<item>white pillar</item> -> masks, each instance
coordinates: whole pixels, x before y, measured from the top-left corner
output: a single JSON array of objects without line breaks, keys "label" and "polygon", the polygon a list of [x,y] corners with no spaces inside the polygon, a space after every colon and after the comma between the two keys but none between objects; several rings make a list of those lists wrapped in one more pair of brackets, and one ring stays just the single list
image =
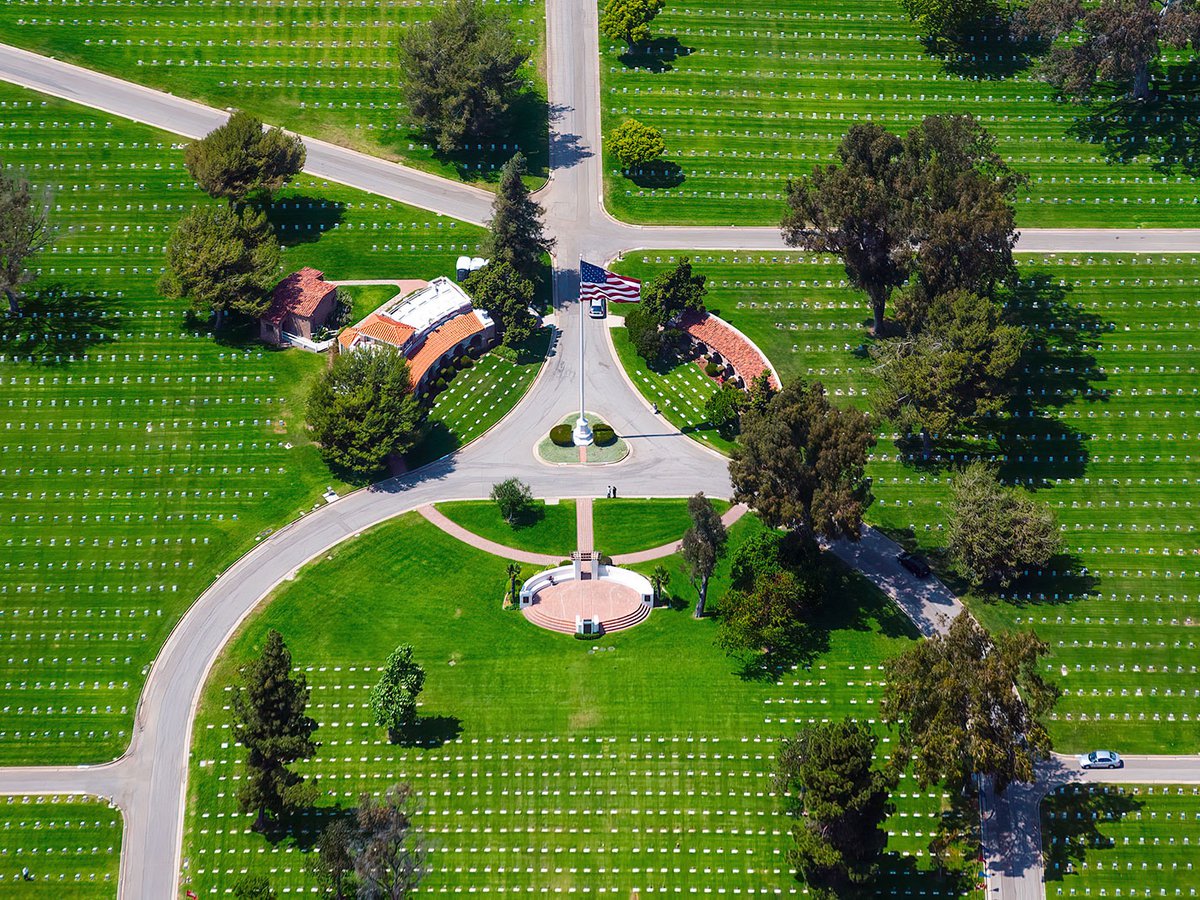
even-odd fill
[{"label": "white pillar", "polygon": [[579,384],[579,415],[573,431],[573,441],[576,446],[587,446],[592,444],[594,439],[590,425],[586,417],[584,390],[585,373],[584,366],[584,330],[586,322],[584,311],[584,304],[580,295],[578,302],[580,313],[579,329],[580,333]]}]

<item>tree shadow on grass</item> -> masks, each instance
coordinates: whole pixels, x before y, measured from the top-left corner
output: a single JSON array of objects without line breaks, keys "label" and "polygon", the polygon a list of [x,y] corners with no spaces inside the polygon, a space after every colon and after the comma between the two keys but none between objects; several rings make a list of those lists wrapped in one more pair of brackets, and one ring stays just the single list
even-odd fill
[{"label": "tree shadow on grass", "polygon": [[0,345],[6,355],[27,361],[32,357],[32,365],[47,367],[62,367],[71,363],[74,357],[109,347],[125,322],[123,311],[111,308],[113,300],[70,288],[60,283],[53,283],[32,290],[19,300],[19,314],[9,313],[7,301],[1,300],[4,310],[0,315]]},{"label": "tree shadow on grass", "polygon": [[1182,64],[1168,66],[1153,83],[1154,92],[1148,100],[1140,101],[1124,97],[1107,102],[1095,101],[1082,107],[1082,113],[1067,130],[1073,139],[1100,147],[1107,162],[1115,165],[1128,164],[1146,158],[1154,171],[1167,175],[1179,172],[1192,177],[1200,173],[1200,81],[1200,61],[1192,60]]},{"label": "tree shadow on grass", "polygon": [[1038,38],[1023,38],[1013,33],[1011,22],[999,16],[987,16],[965,25],[961,34],[938,41],[927,37],[921,40],[927,53],[942,60],[944,71],[949,74],[976,80],[996,81],[1010,78],[1028,70],[1038,58],[1050,50],[1051,42]]},{"label": "tree shadow on grass", "polygon": [[1060,881],[1075,868],[1086,862],[1089,849],[1112,846],[1111,841],[1099,828],[1100,822],[1118,822],[1141,809],[1144,804],[1132,795],[1120,792],[1116,787],[1097,785],[1068,785],[1049,795],[1042,801],[1043,845],[1046,856],[1045,877],[1046,881]]},{"label": "tree shadow on grass", "polygon": [[422,715],[413,726],[398,734],[389,734],[389,739],[392,744],[405,747],[436,748],[457,740],[462,734],[462,724],[460,719],[454,716],[435,715],[429,716]]},{"label": "tree shadow on grass", "polygon": [[261,835],[275,847],[284,843],[306,852],[315,849],[323,831],[338,819],[353,820],[356,814],[355,807],[322,806],[314,805],[291,811],[279,820],[270,822]]},{"label": "tree shadow on grass", "polygon": [[625,171],[625,176],[633,183],[639,187],[652,189],[677,187],[684,182],[685,176],[681,167],[676,163],[666,160],[658,160],[650,164]]},{"label": "tree shadow on grass", "polygon": [[672,35],[641,42],[626,50],[618,56],[619,61],[628,68],[634,68],[656,73],[671,71],[674,67],[672,62],[695,52],[693,48],[682,44],[677,37]]},{"label": "tree shadow on grass", "polygon": [[283,194],[262,207],[282,246],[288,247],[318,241],[327,232],[338,226],[344,220],[346,208],[344,203],[313,196]]},{"label": "tree shadow on grass", "polygon": [[1064,552],[1053,556],[1042,569],[1032,571],[1019,577],[1006,588],[980,591],[975,594],[986,603],[999,600],[1016,607],[1063,604],[1085,599],[1100,586],[1100,578],[1084,566],[1082,559],[1074,553]]}]

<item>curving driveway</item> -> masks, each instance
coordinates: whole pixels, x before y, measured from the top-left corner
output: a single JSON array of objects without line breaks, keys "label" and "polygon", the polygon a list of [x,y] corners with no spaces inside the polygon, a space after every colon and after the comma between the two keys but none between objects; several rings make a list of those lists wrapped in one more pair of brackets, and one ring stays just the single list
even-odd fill
[{"label": "curving driveway", "polygon": [[[192,717],[210,667],[236,627],[272,589],[309,560],[379,522],[438,500],[484,498],[495,481],[514,475],[528,482],[539,497],[596,496],[613,483],[623,496],[687,496],[701,489],[712,496],[730,495],[725,461],[656,417],[623,376],[597,323],[579,317],[577,260],[584,255],[600,263],[631,249],[785,249],[776,228],[641,227],[616,222],[604,211],[600,132],[599,62],[595,3],[577,0],[547,0],[549,100],[556,116],[551,124],[551,180],[540,196],[550,233],[557,238],[554,291],[558,337],[534,386],[503,423],[460,452],[410,475],[352,494],[291,523],[254,547],[210,586],[181,619],[155,660],[139,702],[130,748],[118,761],[100,766],[0,769],[0,794],[89,793],[114,799],[126,816],[119,891],[122,900],[157,900],[177,896]],[[0,79],[194,138],[223,122],[225,112],[1,44]],[[491,194],[307,137],[309,173],[479,225],[489,218]],[[1035,786],[1014,786],[1000,803],[987,805],[983,829],[995,886],[1002,898],[1042,897],[1037,805],[1048,788],[1074,773],[1063,765],[1048,767]],[[589,344],[584,380],[591,408],[604,416],[631,445],[631,457],[612,468],[550,467],[535,461],[533,442],[577,406],[580,328]],[[838,544],[831,549],[893,596],[926,634],[944,624],[943,615],[959,610],[958,600],[937,582],[918,583],[894,566],[895,544],[870,531],[858,545]],[[1018,250],[1027,252],[1194,251],[1200,247],[1200,232],[1161,230],[1029,231],[1022,234]],[[1172,782],[1200,780],[1198,761],[1131,760],[1120,781],[1156,776]]]}]

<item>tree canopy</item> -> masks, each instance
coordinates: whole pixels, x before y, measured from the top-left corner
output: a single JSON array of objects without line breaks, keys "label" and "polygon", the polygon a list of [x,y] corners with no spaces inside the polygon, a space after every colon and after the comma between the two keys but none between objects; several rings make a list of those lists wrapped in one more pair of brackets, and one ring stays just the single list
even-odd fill
[{"label": "tree canopy", "polygon": [[219,206],[197,206],[187,213],[170,234],[166,247],[166,270],[159,282],[159,288],[167,298],[188,300],[194,312],[222,314],[230,310],[251,317],[262,315],[270,305],[270,293],[279,277],[280,245],[264,213],[249,208],[235,209]]},{"label": "tree canopy", "polygon": [[185,148],[185,163],[193,179],[210,196],[234,203],[241,201],[252,192],[261,190],[268,194],[275,193],[303,169],[306,159],[306,150],[300,138],[274,127],[264,132],[262,121],[250,113],[236,109],[225,123]]},{"label": "tree canopy", "polygon": [[232,893],[235,900],[277,900],[277,895],[271,886],[267,876],[246,874],[240,877],[233,885]]},{"label": "tree canopy", "polygon": [[390,737],[395,740],[417,721],[417,701],[425,682],[425,671],[413,658],[413,648],[409,645],[400,645],[389,656],[378,681],[372,690],[369,702],[377,723],[387,728]]},{"label": "tree canopy", "polygon": [[1200,5],[1194,0],[1103,0],[1095,4],[1086,4],[1081,0],[1031,0],[1028,7],[1017,12],[1019,32],[1051,40],[1070,34],[1071,41],[1059,41],[1041,63],[1041,72],[1063,95],[1075,99],[1088,99],[1100,82],[1110,82],[1124,87],[1135,100],[1147,100],[1151,94],[1151,66],[1160,57],[1163,45],[1178,50],[1191,47],[1200,51]]},{"label": "tree canopy", "polygon": [[260,655],[243,667],[231,703],[235,737],[247,751],[246,774],[236,793],[242,812],[257,811],[256,828],[263,828],[269,815],[279,816],[288,810],[311,802],[313,795],[301,776],[287,769],[291,763],[311,756],[318,747],[312,736],[319,725],[306,714],[310,692],[304,674],[292,672],[292,657],[280,633],[272,628],[268,634]]},{"label": "tree canopy", "polygon": [[357,838],[356,845],[355,868],[360,900],[403,900],[416,890],[424,871],[424,847],[412,820],[412,790],[408,784],[398,784],[388,789],[381,798],[363,793],[356,812]]},{"label": "tree canopy", "polygon": [[1014,780],[1033,781],[1035,763],[1048,755],[1052,742],[1040,719],[1050,711],[1057,697],[1057,689],[1042,677],[1042,658],[1050,648],[1031,631],[991,634],[965,612],[953,621],[948,631],[915,644],[889,663],[884,698],[884,714],[900,731],[900,753],[913,754],[914,773],[923,786],[944,780],[954,788],[963,789],[975,773],[992,777],[998,793]]},{"label": "tree canopy", "polygon": [[494,139],[509,130],[511,107],[526,84],[520,69],[530,56],[519,44],[504,13],[489,9],[479,0],[452,0],[435,6],[429,21],[402,29],[399,45],[401,90],[411,123],[427,135],[443,154],[461,149],[468,140]]},{"label": "tree canopy", "polygon": [[946,42],[958,42],[967,37],[985,20],[1000,15],[996,0],[901,0],[905,11],[921,31],[927,40],[936,50]]},{"label": "tree canopy", "polygon": [[1014,373],[1027,341],[1023,327],[1004,323],[999,308],[991,299],[966,291],[955,291],[935,297],[928,310],[922,328],[915,336],[902,336],[878,342],[870,349],[881,385],[874,395],[875,412],[910,431],[918,431],[925,437],[927,450],[931,434],[943,435],[977,425],[1004,412],[1016,388]]},{"label": "tree canopy", "polygon": [[665,0],[608,0],[600,15],[599,26],[601,33],[612,40],[621,41],[631,48],[635,45],[649,39],[650,33],[649,24],[665,6]]},{"label": "tree canopy", "polygon": [[1023,180],[1006,166],[989,133],[970,116],[930,115],[901,138],[874,124],[853,125],[839,145],[839,163],[815,167],[811,174],[790,182],[781,232],[789,245],[840,255],[851,283],[868,294],[876,334],[882,333],[886,305],[895,289],[915,276],[909,300],[910,318],[917,318],[932,297],[959,287],[987,293],[995,282],[1011,270],[1015,231],[1014,191]]},{"label": "tree canopy", "polygon": [[795,739],[784,742],[777,758],[776,791],[786,797],[791,815],[798,820],[791,831],[796,845],[789,858],[807,883],[810,894],[820,900],[878,897],[871,883],[889,836],[882,825],[893,809],[888,796],[893,783],[891,774],[872,765],[878,740],[865,723],[846,720],[807,726]]},{"label": "tree canopy", "polygon": [[1024,570],[1042,568],[1063,547],[1055,515],[1049,507],[1015,488],[1005,488],[1000,484],[994,468],[985,463],[972,463],[956,475],[953,482],[947,543],[947,549],[957,568],[975,585],[1010,585]]},{"label": "tree canopy", "polygon": [[529,486],[514,476],[493,485],[490,497],[496,504],[504,520],[511,525],[523,523],[529,516],[532,511],[534,503],[532,492]]},{"label": "tree canopy", "polygon": [[307,418],[314,440],[319,443],[322,455],[328,464],[361,478],[382,470],[390,454],[404,454],[418,440],[422,414],[419,403],[410,391],[409,364],[400,350],[382,345],[365,350],[340,354],[330,368],[326,369],[312,387],[307,404]]},{"label": "tree canopy", "polygon": [[867,416],[855,409],[831,405],[820,382],[809,384],[797,378],[769,400],[763,412],[748,408],[742,416],[740,442],[734,449],[729,468],[736,499],[754,508],[769,526],[794,529],[803,537],[858,538],[863,514],[871,499],[865,468],[868,449],[875,444]]},{"label": "tree canopy", "polygon": [[493,262],[471,273],[463,283],[463,287],[472,298],[473,305],[486,311],[493,320],[505,346],[519,345],[530,338],[540,326],[540,321],[530,309],[534,299],[534,286],[532,282],[518,273],[508,262]]},{"label": "tree canopy", "polygon": [[4,171],[0,166],[0,289],[8,300],[10,312],[19,309],[17,290],[33,278],[28,269],[28,259],[47,246],[49,240],[47,195],[34,190],[27,178]]},{"label": "tree canopy", "polygon": [[630,340],[638,354],[648,362],[653,362],[678,343],[681,333],[673,324],[677,317],[688,311],[701,311],[705,309],[704,298],[707,293],[707,276],[693,272],[690,257],[681,257],[675,266],[661,272],[650,281],[642,285],[640,302],[625,312],[625,324]]},{"label": "tree canopy", "polygon": [[493,264],[506,263],[523,278],[532,279],[538,277],[542,267],[542,256],[553,248],[555,242],[545,234],[542,220],[543,210],[531,196],[522,179],[527,171],[525,157],[519,151],[503,167],[483,249]]},{"label": "tree canopy", "polygon": [[691,525],[684,534],[681,545],[681,553],[690,577],[697,588],[698,599],[694,614],[697,619],[704,616],[709,581],[719,560],[724,556],[727,540],[727,533],[721,518],[708,498],[701,492],[689,498],[688,509]]},{"label": "tree canopy", "polygon": [[665,142],[661,131],[634,119],[626,119],[610,134],[609,145],[623,167],[627,169],[647,164],[661,157],[665,150]]},{"label": "tree canopy", "polygon": [[779,660],[789,660],[801,653],[810,632],[810,619],[823,600],[822,583],[819,566],[814,565],[805,570],[778,570],[757,575],[750,589],[731,589],[721,600],[718,642],[727,652],[749,651]]}]

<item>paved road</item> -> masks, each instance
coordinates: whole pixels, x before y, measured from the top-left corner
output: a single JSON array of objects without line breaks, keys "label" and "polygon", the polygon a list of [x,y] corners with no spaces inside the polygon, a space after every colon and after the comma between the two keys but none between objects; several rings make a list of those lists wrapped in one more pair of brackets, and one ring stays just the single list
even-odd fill
[{"label": "paved road", "polygon": [[[514,474],[529,483],[537,496],[597,496],[609,484],[617,484],[622,495],[685,496],[700,490],[719,498],[731,493],[724,460],[668,426],[637,397],[622,374],[599,324],[579,317],[576,262],[583,255],[599,263],[635,248],[785,249],[774,228],[637,227],[616,222],[603,210],[599,141],[599,64],[594,3],[550,0],[547,5],[549,95],[552,108],[551,181],[541,194],[550,232],[558,239],[554,284],[558,340],[531,391],[504,422],[460,453],[415,473],[351,495],[314,512],[268,537],[220,576],[186,613],[156,658],[140,700],[130,747],[119,760],[102,766],[0,769],[0,793],[88,793],[111,798],[124,810],[125,830],[119,893],[123,900],[157,900],[177,896],[188,759],[194,710],[211,665],[238,624],[285,578],[332,546],[384,520],[438,500],[483,498],[494,482]],[[0,44],[0,78],[189,137],[201,136],[225,119],[222,111]],[[308,169],[314,175],[470,222],[483,224],[489,216],[489,194],[307,137]],[[533,441],[577,407],[580,331],[589,345],[583,377],[590,405],[631,444],[631,456],[619,466],[557,469],[534,459]],[[833,550],[893,595],[926,633],[941,625],[940,613],[954,610],[956,601],[932,583],[919,584],[894,567],[894,544],[870,531],[860,546],[834,545]],[[1197,231],[1026,231],[1018,249],[1037,252],[1116,251],[1193,252],[1200,247]],[[985,819],[985,836],[1002,844],[1016,835],[1037,848],[1037,786],[1024,804],[1014,792],[1003,813]],[[1041,889],[1032,848],[1011,890]],[[1174,780],[1193,774],[1189,765],[1146,761],[1146,770]],[[1000,839],[997,824],[1012,821]],[[1122,779],[1139,771],[1131,764]]]}]

